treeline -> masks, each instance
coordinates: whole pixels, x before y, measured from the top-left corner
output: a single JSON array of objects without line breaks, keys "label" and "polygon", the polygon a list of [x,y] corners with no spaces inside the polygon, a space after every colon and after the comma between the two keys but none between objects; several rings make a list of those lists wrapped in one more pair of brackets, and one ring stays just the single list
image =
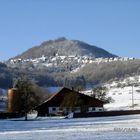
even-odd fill
[{"label": "treeline", "polygon": [[79,75],[83,75],[85,78],[87,82],[91,82],[92,84],[92,82],[97,83],[104,82],[115,79],[118,79],[130,76],[139,75],[140,75],[140,60],[135,60],[133,61],[120,61],[104,63],[96,64],[88,64],[77,73]]},{"label": "treeline", "polygon": [[67,85],[70,87],[75,87],[84,88],[85,86],[86,85],[90,83],[93,84],[98,84],[114,80],[121,79],[131,76],[140,75],[140,60],[135,60],[131,61],[117,61],[105,63],[96,64],[98,63],[90,64],[88,64],[76,73],[58,73],[52,74],[53,79],[58,83],[62,85]]},{"label": "treeline", "polygon": [[140,75],[140,60],[135,60],[131,61],[120,61],[104,63],[96,64],[98,63],[88,64],[77,72],[75,73],[70,73],[70,71],[59,71],[49,72],[47,68],[36,70],[29,71],[29,70],[17,68],[11,69],[13,68],[8,68],[6,65],[0,64],[0,87],[11,86],[13,78],[20,77],[18,76],[25,75],[32,79],[39,85],[44,87],[47,86],[63,86],[70,87],[85,88],[85,87],[87,84],[88,83],[97,84],[109,81],[111,80],[124,78],[130,76],[136,75]]},{"label": "treeline", "polygon": [[97,63],[92,64],[88,64],[79,71],[76,73],[71,73],[67,72],[63,73],[52,73],[51,76],[54,80],[57,85],[65,85],[69,87],[74,87],[83,88],[89,83],[94,84],[98,84],[102,83],[116,79],[122,79],[126,77],[137,75],[140,75],[140,60],[136,60],[132,61],[119,61],[104,63],[97,64]]},{"label": "treeline", "polygon": [[12,73],[13,73],[12,69],[8,68],[5,64],[1,63],[0,64],[0,87],[2,88],[6,88],[11,86],[12,82]]}]

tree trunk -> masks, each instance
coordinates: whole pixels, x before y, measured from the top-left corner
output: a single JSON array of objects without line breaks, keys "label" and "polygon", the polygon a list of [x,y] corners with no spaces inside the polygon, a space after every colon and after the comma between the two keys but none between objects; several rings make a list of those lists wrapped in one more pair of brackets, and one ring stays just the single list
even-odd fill
[{"label": "tree trunk", "polygon": [[27,112],[25,112],[25,121],[29,120],[28,119],[27,116]]}]

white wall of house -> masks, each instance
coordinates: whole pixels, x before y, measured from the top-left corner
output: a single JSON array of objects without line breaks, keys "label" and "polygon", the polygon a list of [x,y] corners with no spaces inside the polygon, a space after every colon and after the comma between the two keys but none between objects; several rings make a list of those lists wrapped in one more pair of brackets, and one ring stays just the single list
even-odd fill
[{"label": "white wall of house", "polygon": [[[56,114],[61,111],[64,111],[64,113],[69,113],[67,114],[71,113],[70,109],[69,111],[68,108],[65,107],[62,109],[59,108],[61,107],[50,107],[48,108],[49,114]],[[88,110],[88,112],[97,112],[105,110],[103,108],[103,107],[89,107]],[[81,111],[80,107],[75,107],[74,109],[75,111],[73,112],[77,113],[80,113]]]},{"label": "white wall of house", "polygon": [[48,110],[49,114],[57,114],[55,113],[59,112],[59,107],[49,107]]},{"label": "white wall of house", "polygon": [[105,110],[103,108],[103,107],[89,107],[88,110],[88,112],[97,112]]},{"label": "white wall of house", "polygon": [[[70,113],[71,112],[67,107],[63,107],[63,109],[60,109],[60,107],[49,107],[48,110],[49,114],[56,114],[61,111],[64,111],[64,113]],[[73,112],[77,113],[80,113],[81,111],[80,107],[75,107],[74,109],[75,111]]]}]

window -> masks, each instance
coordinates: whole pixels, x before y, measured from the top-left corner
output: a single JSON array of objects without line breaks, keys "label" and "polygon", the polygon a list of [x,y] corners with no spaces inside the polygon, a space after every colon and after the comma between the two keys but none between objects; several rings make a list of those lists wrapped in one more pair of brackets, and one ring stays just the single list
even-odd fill
[{"label": "window", "polygon": [[95,111],[96,110],[95,107],[92,107],[92,111]]},{"label": "window", "polygon": [[56,108],[54,107],[51,109],[54,111],[56,111]]}]

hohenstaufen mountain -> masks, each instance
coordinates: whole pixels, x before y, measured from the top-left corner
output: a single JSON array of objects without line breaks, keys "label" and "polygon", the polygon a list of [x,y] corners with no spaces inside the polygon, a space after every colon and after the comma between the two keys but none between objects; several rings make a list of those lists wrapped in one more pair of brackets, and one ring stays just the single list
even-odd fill
[{"label": "hohenstaufen mountain", "polygon": [[79,56],[85,56],[85,55],[97,58],[101,57],[106,58],[114,57],[116,56],[112,54],[101,48],[97,47],[93,45],[90,45],[84,42],[76,40],[69,40],[63,37],[62,37],[55,40],[51,40],[43,42],[41,45],[37,46],[34,47],[28,50],[20,55],[16,56],[15,58],[27,59],[32,58],[38,58],[44,55],[49,57],[51,56],[55,56],[57,53],[60,56],[68,56],[72,55]]},{"label": "hohenstaufen mountain", "polygon": [[13,79],[17,78],[23,75],[34,81],[39,85],[44,87],[51,86],[61,86],[74,87],[79,86],[83,87],[89,84],[91,85],[95,84],[99,84],[116,79],[120,79],[129,76],[135,76],[136,74],[140,75],[140,60],[132,58],[124,57],[118,57],[110,53],[105,50],[95,46],[76,40],[69,40],[65,38],[59,38],[59,39],[47,41],[38,46],[32,48],[28,50],[20,55],[13,58],[3,64],[0,64],[0,87],[3,88],[11,87]]}]

